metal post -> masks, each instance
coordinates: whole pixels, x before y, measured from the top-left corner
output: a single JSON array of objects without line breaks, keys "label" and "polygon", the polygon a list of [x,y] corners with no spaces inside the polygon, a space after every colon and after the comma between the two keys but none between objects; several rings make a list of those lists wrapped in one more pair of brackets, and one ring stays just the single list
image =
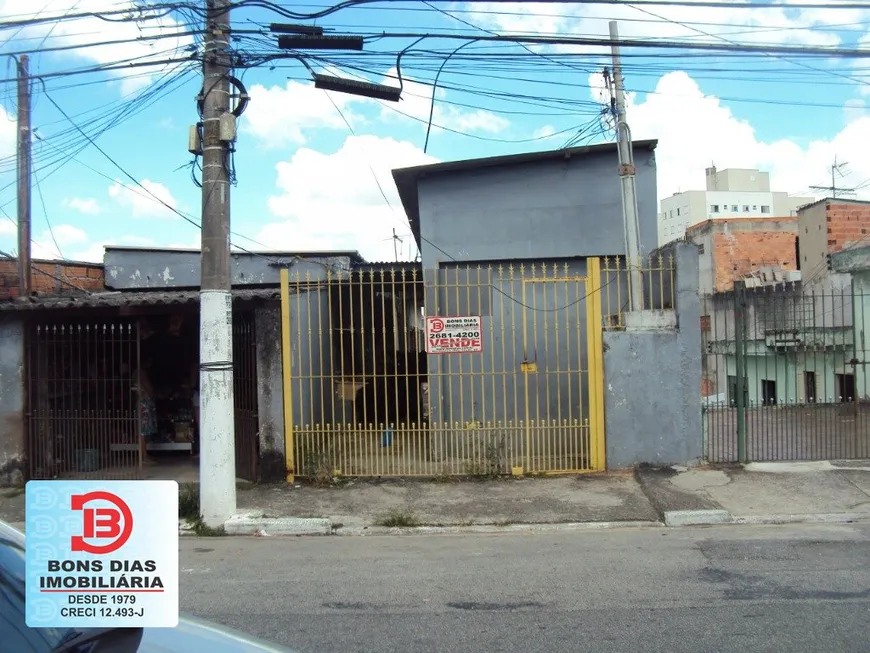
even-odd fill
[{"label": "metal post", "polygon": [[745,366],[745,341],[746,337],[745,320],[745,282],[735,280],[734,287],[735,350],[736,396],[737,428],[737,460],[742,463],[746,463],[746,398],[747,388]]},{"label": "metal post", "polygon": [[31,170],[32,166],[31,151],[32,142],[31,125],[31,107],[30,78],[28,68],[29,60],[27,55],[21,55],[17,63],[18,83],[18,124],[17,147],[18,182],[17,209],[18,240],[19,280],[20,296],[30,296],[32,286],[31,253]]},{"label": "metal post", "polygon": [[630,274],[630,286],[631,306],[633,311],[644,310],[642,273],[640,269],[641,255],[639,248],[638,208],[636,189],[636,174],[633,157],[633,149],[630,130],[627,123],[624,94],[624,81],[622,76],[617,22],[612,20],[609,25],[612,48],[613,78],[617,116],[617,137],[625,238],[626,255]]},{"label": "metal post", "polygon": [[203,126],[202,155],[201,313],[200,334],[200,511],[205,524],[214,528],[221,525],[236,511],[234,407],[232,344],[232,305],[230,271],[230,189],[228,167],[229,143],[221,138],[220,118],[230,112],[230,80],[231,65],[229,54],[230,0],[205,0],[206,20],[203,76],[202,119]]}]

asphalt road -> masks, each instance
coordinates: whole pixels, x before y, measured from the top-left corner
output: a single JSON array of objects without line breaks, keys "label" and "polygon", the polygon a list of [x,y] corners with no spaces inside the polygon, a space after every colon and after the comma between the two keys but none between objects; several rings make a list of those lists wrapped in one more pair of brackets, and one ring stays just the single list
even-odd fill
[{"label": "asphalt road", "polygon": [[870,525],[738,526],[706,528],[591,531],[550,534],[521,534],[299,538],[182,538],[181,610],[279,642],[303,653],[394,652],[621,652],[833,652],[866,651],[870,630]]}]

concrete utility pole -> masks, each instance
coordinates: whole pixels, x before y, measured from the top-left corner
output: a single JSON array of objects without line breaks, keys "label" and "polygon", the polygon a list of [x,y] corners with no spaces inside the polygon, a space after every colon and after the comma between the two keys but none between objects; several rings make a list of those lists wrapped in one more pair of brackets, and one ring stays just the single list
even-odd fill
[{"label": "concrete utility pole", "polygon": [[627,123],[624,94],[624,82],[622,77],[617,25],[617,21],[610,21],[609,26],[612,51],[613,80],[616,110],[616,125],[619,160],[619,174],[621,183],[626,255],[630,272],[631,309],[637,311],[643,310],[643,287],[639,246],[638,208],[636,189],[636,175],[633,157],[633,149],[630,130]]},{"label": "concrete utility pole", "polygon": [[19,285],[21,296],[28,296],[31,291],[32,272],[31,267],[31,176],[32,168],[31,99],[30,86],[31,80],[28,69],[29,60],[27,55],[21,55],[17,63],[18,88],[17,181],[18,185],[17,198]]},{"label": "concrete utility pole", "polygon": [[202,178],[200,368],[200,509],[203,522],[212,527],[219,526],[236,511],[236,493],[231,285],[230,272],[230,189],[228,165],[231,138],[222,128],[222,123],[230,117],[230,84],[231,62],[229,48],[230,0],[206,0],[206,27],[203,71],[202,122]]}]

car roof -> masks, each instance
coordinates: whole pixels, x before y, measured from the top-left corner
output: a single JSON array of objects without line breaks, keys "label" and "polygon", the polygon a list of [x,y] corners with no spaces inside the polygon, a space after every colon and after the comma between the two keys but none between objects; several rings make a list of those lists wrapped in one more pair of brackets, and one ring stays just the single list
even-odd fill
[{"label": "car roof", "polygon": [[14,543],[23,547],[25,544],[25,537],[23,533],[0,519],[0,537],[11,541]]}]

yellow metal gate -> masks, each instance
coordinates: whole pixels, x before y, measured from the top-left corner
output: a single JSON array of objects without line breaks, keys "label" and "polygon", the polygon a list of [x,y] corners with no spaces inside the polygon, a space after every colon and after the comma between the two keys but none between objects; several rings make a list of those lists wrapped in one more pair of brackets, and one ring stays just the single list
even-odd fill
[{"label": "yellow metal gate", "polygon": [[287,477],[378,476],[414,476],[578,473],[605,469],[601,291],[600,260],[590,259],[542,264],[458,265],[422,273],[418,265],[400,263],[383,268],[367,266],[350,272],[328,269],[321,275],[282,272],[282,323]]}]

